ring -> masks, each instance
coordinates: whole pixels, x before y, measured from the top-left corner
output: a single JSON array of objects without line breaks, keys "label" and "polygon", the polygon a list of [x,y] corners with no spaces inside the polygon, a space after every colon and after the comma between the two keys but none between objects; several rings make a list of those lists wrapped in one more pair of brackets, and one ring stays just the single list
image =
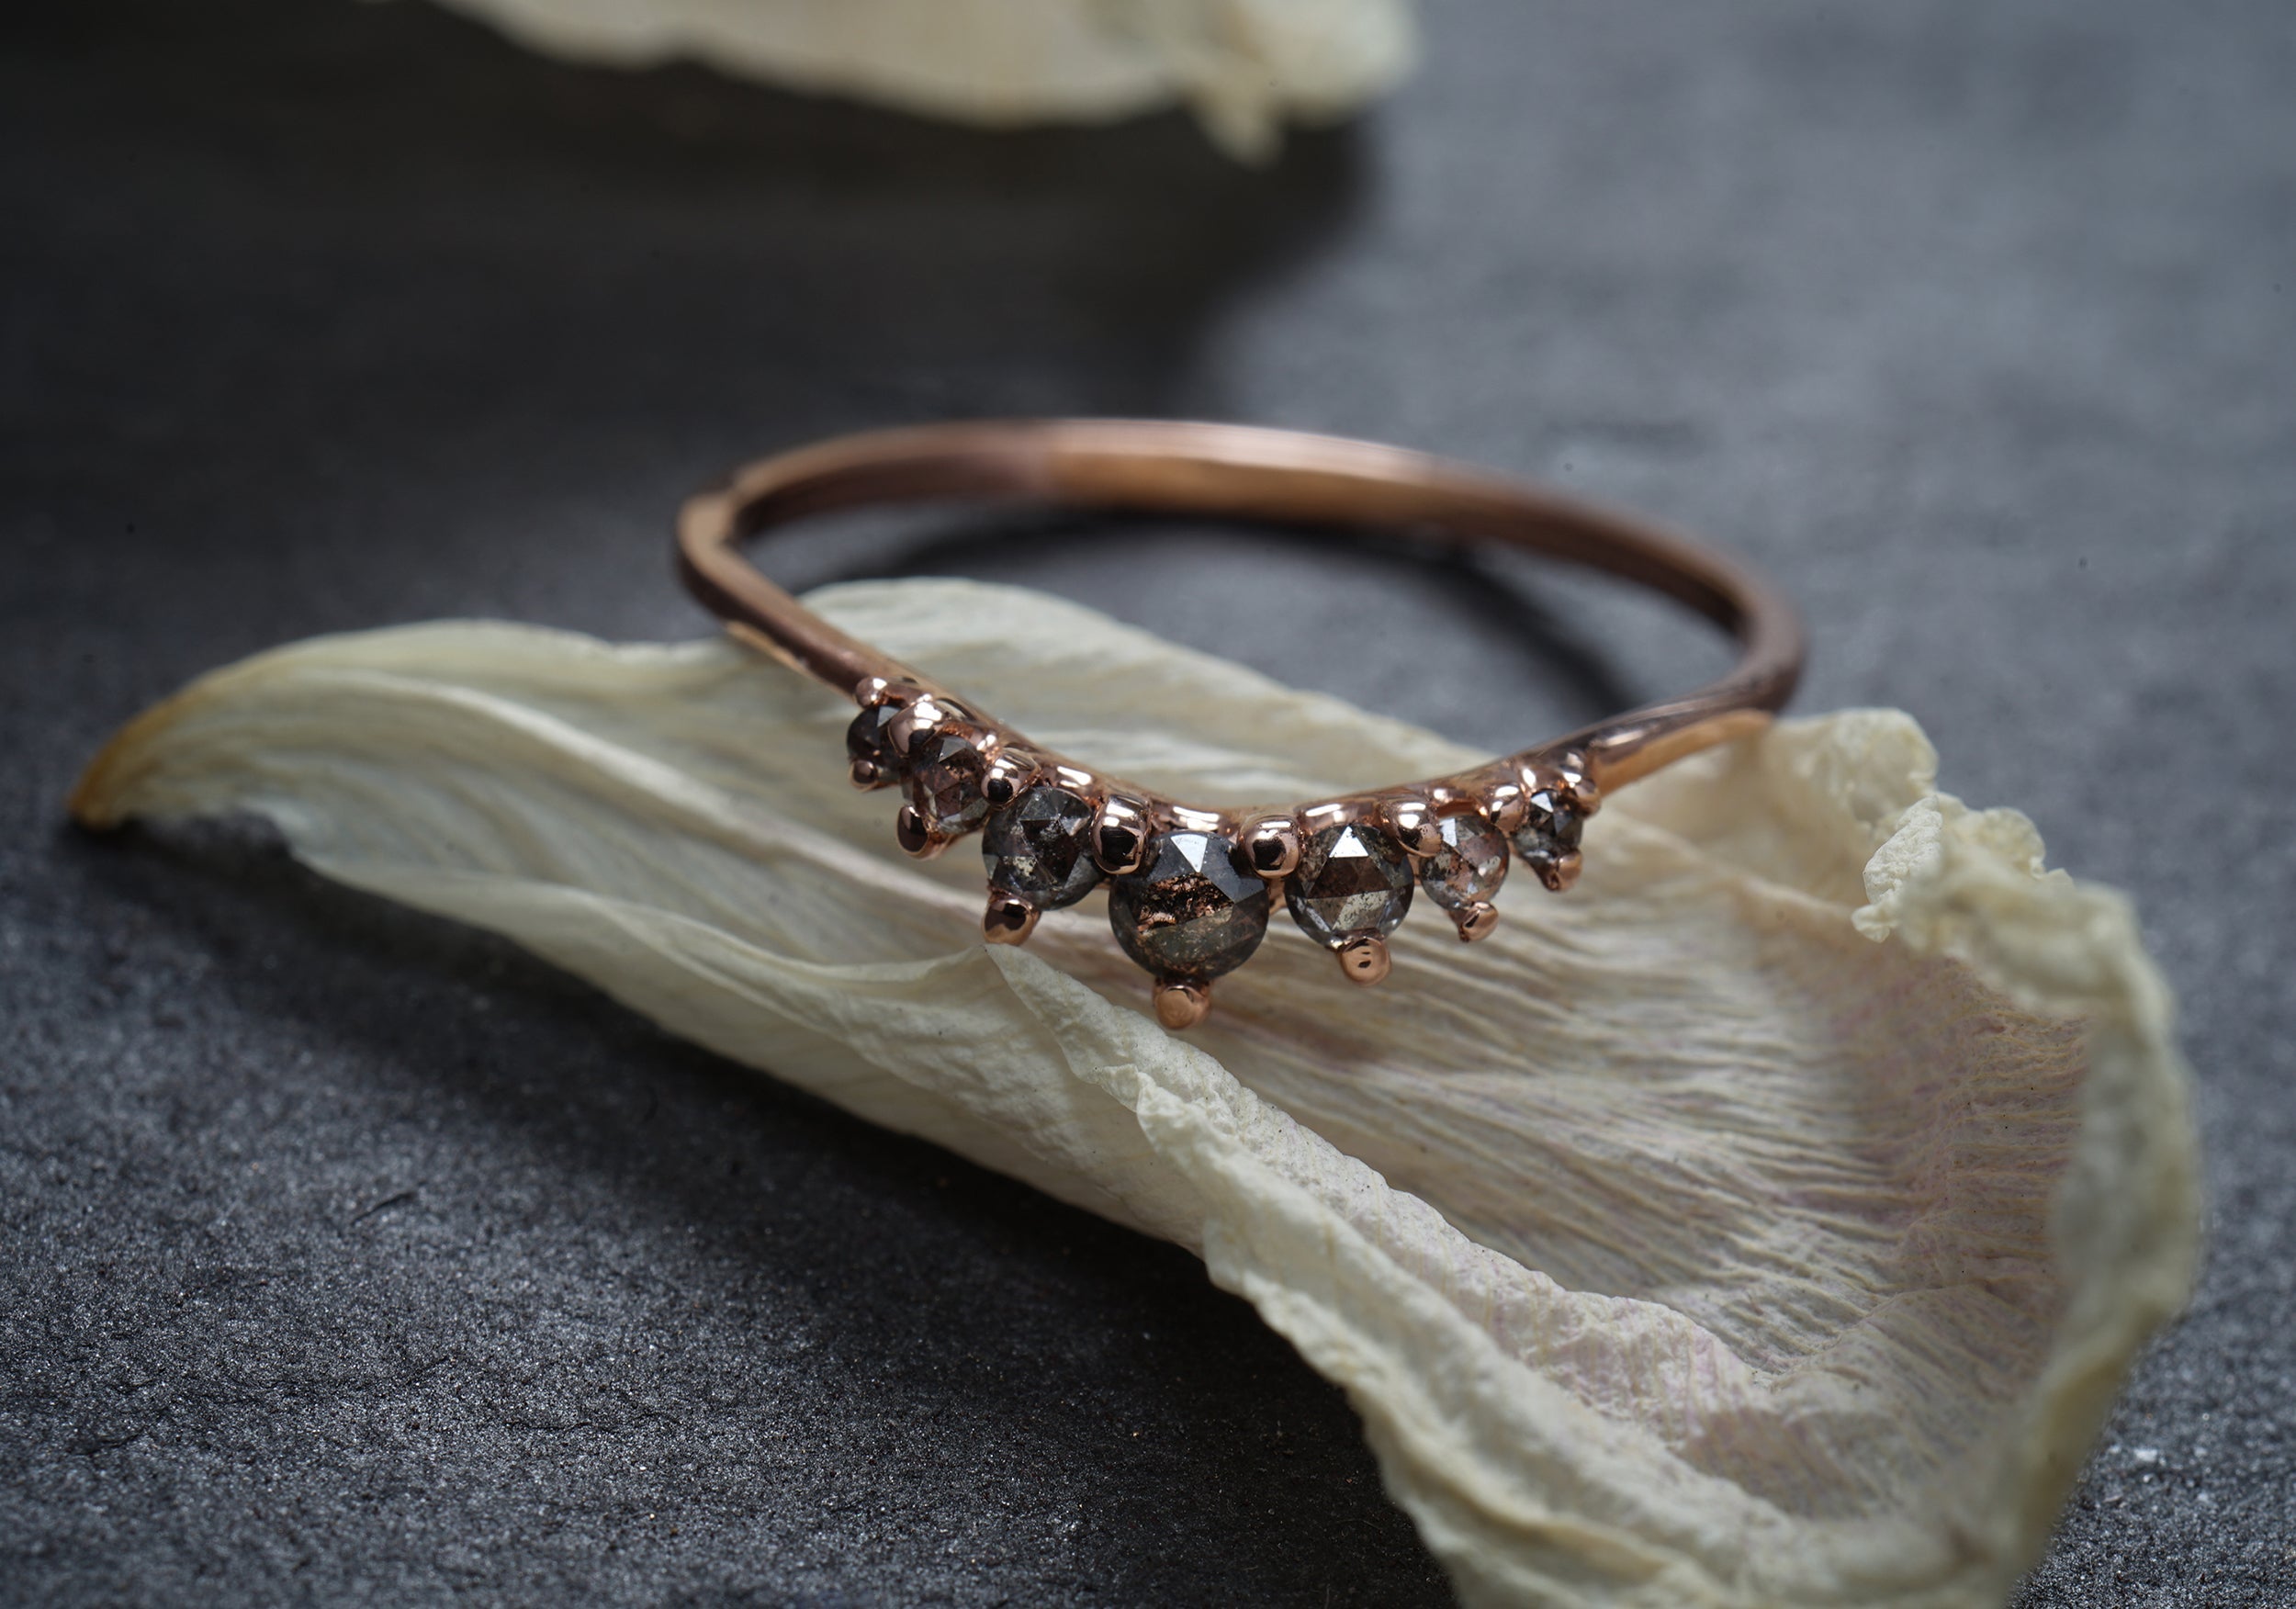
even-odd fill
[{"label": "ring", "polygon": [[[1074,905],[1104,882],[1116,940],[1154,979],[1156,1017],[1175,1031],[1203,1018],[1213,981],[1247,961],[1265,937],[1277,891],[1296,922],[1358,984],[1378,984],[1390,970],[1386,941],[1422,889],[1469,941],[1491,932],[1511,853],[1549,891],[1568,890],[1580,875],[1581,826],[1608,792],[1694,752],[1762,729],[1793,692],[1804,655],[1800,623],[1785,599],[1745,568],[1682,537],[1494,473],[1390,446],[1256,427],[1172,422],[1030,421],[947,423],[844,436],[755,463],[683,505],[676,536],[681,577],[736,637],[850,698],[861,707],[847,734],[851,781],[861,789],[903,788],[895,835],[903,850],[922,859],[980,829],[989,892],[983,929],[992,942],[1023,943],[1041,913]],[[996,498],[1047,505],[1406,531],[1455,544],[1498,542],[1609,573],[1672,596],[1736,635],[1741,657],[1720,681],[1451,776],[1271,808],[1210,809],[1168,799],[1049,749],[811,613],[747,561],[744,540],[805,516],[870,504]]]}]

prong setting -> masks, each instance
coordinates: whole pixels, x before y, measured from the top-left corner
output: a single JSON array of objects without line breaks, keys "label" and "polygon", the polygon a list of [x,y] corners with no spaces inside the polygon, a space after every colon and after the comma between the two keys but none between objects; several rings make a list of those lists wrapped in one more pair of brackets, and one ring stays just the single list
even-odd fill
[{"label": "prong setting", "polygon": [[1093,827],[1092,851],[1096,862],[1110,876],[1124,876],[1138,871],[1147,855],[1151,824],[1146,806],[1133,800],[1113,794],[1100,804]]},{"label": "prong setting", "polygon": [[1183,1031],[1199,1024],[1210,1010],[1210,992],[1209,984],[1179,979],[1160,979],[1154,987],[1154,1008],[1159,1023],[1169,1031]]},{"label": "prong setting", "polygon": [[1487,937],[1498,927],[1499,914],[1495,906],[1488,901],[1477,900],[1449,911],[1461,942],[1476,942]]},{"label": "prong setting", "polygon": [[1591,762],[1583,751],[1574,748],[1567,750],[1558,758],[1555,766],[1555,782],[1582,817],[1596,814],[1602,803],[1602,791],[1593,774]]},{"label": "prong setting", "polygon": [[861,679],[851,691],[854,703],[865,709],[906,702],[917,695],[918,690],[912,684],[894,681],[881,676],[869,676]]},{"label": "prong setting", "polygon": [[1390,804],[1385,814],[1390,833],[1401,850],[1414,861],[1423,861],[1437,853],[1443,846],[1438,831],[1437,810],[1429,801],[1416,798],[1406,798]]},{"label": "prong setting", "polygon": [[992,811],[1003,809],[1016,801],[1036,779],[1039,769],[1033,758],[1021,751],[1007,748],[998,753],[984,776],[982,786],[983,794]]},{"label": "prong setting", "polygon": [[1350,938],[1338,946],[1334,952],[1344,974],[1354,984],[1367,986],[1383,982],[1391,970],[1391,959],[1385,940],[1376,933],[1362,933]]},{"label": "prong setting", "polygon": [[988,942],[1018,946],[1025,943],[1032,933],[1041,913],[1030,902],[1007,892],[991,888],[983,921],[984,934]]},{"label": "prong setting", "polygon": [[1572,849],[1525,859],[1544,886],[1551,892],[1566,892],[1577,883],[1582,870],[1582,856],[1580,850]]},{"label": "prong setting", "polygon": [[1262,817],[1245,826],[1239,837],[1240,849],[1252,872],[1274,883],[1290,875],[1297,866],[1301,850],[1301,834],[1289,816],[1273,816]]},{"label": "prong setting", "polygon": [[902,850],[913,857],[922,860],[934,859],[945,850],[948,840],[932,833],[922,812],[913,804],[905,804],[895,816],[895,838]]},{"label": "prong setting", "polygon": [[893,704],[896,712],[885,725],[885,734],[895,756],[906,760],[922,739],[947,728],[968,727],[972,725],[968,712],[941,695],[921,692]]},{"label": "prong setting", "polygon": [[1484,799],[1485,813],[1499,832],[1511,837],[1519,828],[1524,817],[1527,794],[1521,783],[1514,781],[1502,781],[1489,789]]}]

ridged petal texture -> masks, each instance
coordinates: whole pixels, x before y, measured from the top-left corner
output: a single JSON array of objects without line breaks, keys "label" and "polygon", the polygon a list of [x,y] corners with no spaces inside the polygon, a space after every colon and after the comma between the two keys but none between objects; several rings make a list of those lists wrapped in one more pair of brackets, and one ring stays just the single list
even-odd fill
[{"label": "ridged petal texture", "polygon": [[441,0],[536,50],[579,61],[636,66],[690,57],[735,74],[884,103],[916,113],[995,126],[1116,118],[1176,103],[1190,106],[1221,146],[1246,159],[1266,154],[1288,119],[1332,120],[1386,91],[1408,71],[1415,52],[1410,0]]},{"label": "ridged petal texture", "polygon": [[[1096,900],[1046,917],[1026,952],[978,943],[979,862],[970,845],[923,866],[892,850],[889,797],[849,791],[840,700],[723,642],[631,647],[520,625],[446,624],[310,641],[216,672],[128,727],[92,768],[74,804],[89,823],[253,811],[276,822],[300,858],[343,882],[512,936],[684,1036],[1114,1220],[1192,1248],[1356,1405],[1390,1487],[1470,1604],[1997,1604],[2036,1553],[2134,1349],[2184,1297],[2196,1230],[2194,1153],[2168,997],[2121,898],[2043,870],[2031,824],[1935,792],[1933,751],[1908,716],[1875,710],[1795,721],[1617,793],[1587,829],[1585,880],[1568,896],[1512,882],[1498,934],[1469,947],[1424,912],[1395,934],[1392,980],[1360,990],[1287,922],[1219,991],[1210,1021],[1184,1040],[1160,1030]],[[1457,768],[1473,757],[1449,743],[1020,591],[915,580],[847,585],[816,596],[822,612],[1061,749],[1199,802],[1286,799]]]}]

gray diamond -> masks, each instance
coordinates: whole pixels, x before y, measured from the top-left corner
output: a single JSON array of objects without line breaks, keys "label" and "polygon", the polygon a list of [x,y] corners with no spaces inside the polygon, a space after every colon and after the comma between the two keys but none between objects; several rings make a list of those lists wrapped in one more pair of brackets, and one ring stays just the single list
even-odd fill
[{"label": "gray diamond", "polygon": [[974,828],[985,817],[988,807],[981,788],[987,763],[969,735],[946,730],[917,737],[907,756],[906,783],[910,802],[925,818],[929,829],[938,836],[952,837]]},{"label": "gray diamond", "polygon": [[1235,843],[1224,835],[1194,831],[1161,833],[1151,841],[1146,861],[1139,872],[1110,882],[1109,920],[1116,938],[1130,957],[1158,977],[1206,982],[1234,969],[1249,957],[1265,937],[1272,903],[1266,883],[1237,865]]},{"label": "gray diamond", "polygon": [[845,740],[850,759],[856,761],[866,761],[875,766],[883,777],[889,779],[896,773],[898,768],[887,731],[892,719],[900,713],[897,705],[889,703],[861,709],[849,725]]},{"label": "gray diamond", "polygon": [[1030,788],[1016,802],[990,818],[982,841],[989,885],[1027,900],[1042,911],[1075,904],[1099,881],[1101,873],[1090,854],[1094,810],[1086,801],[1063,787],[1041,785]]},{"label": "gray diamond", "polygon": [[1435,826],[1442,847],[1420,864],[1420,883],[1431,898],[1447,910],[1458,910],[1476,903],[1489,901],[1503,883],[1509,866],[1506,839],[1480,815],[1467,813],[1443,817]]},{"label": "gray diamond", "polygon": [[1549,861],[1564,851],[1577,848],[1581,840],[1583,818],[1568,798],[1549,790],[1541,790],[1531,794],[1527,800],[1525,819],[1514,834],[1515,848],[1528,861],[1541,858]]},{"label": "gray diamond", "polygon": [[1379,830],[1362,822],[1327,826],[1306,839],[1298,867],[1285,884],[1287,906],[1298,925],[1319,942],[1334,948],[1349,937],[1364,934],[1387,935],[1402,920],[1412,898],[1412,872],[1401,850]]}]

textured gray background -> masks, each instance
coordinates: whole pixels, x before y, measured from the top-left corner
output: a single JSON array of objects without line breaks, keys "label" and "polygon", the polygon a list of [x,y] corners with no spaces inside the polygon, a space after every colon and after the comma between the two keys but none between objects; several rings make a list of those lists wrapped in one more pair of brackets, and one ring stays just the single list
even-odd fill
[{"label": "textured gray background", "polygon": [[[10,12],[0,53],[0,1598],[12,1602],[571,1601],[785,1603],[1435,1603],[1444,1593],[1335,1397],[1191,1262],[689,1051],[504,947],[321,886],[242,832],[86,841],[60,826],[60,796],[103,732],[197,671],[287,637],[454,613],[495,614],[645,638],[698,630],[663,561],[665,517],[683,492],[738,457],[837,428],[948,414],[1081,410],[1237,417],[1390,437],[1548,476],[1714,533],[1781,575],[1816,627],[1803,708],[1899,703],[1928,724],[1956,792],[2031,810],[2062,865],[2132,890],[2184,1005],[2212,1190],[2209,1263],[2192,1313],[2142,1366],[2026,1604],[2296,1603],[2296,1357],[2288,734],[2296,683],[2296,12],[2286,5],[1931,2],[1849,7],[1435,0],[1424,73],[1359,129],[1299,140],[1273,172],[1232,168],[1176,117],[1115,130],[984,137],[728,84],[692,69],[623,77],[544,63],[428,8],[318,0],[82,0]],[[790,574],[945,568],[1051,585],[1174,636],[1492,745],[1525,739],[1711,660],[1669,617],[1594,595],[1591,626],[1553,624],[1580,589],[1255,536],[1148,529],[1121,546],[1032,526],[892,534],[859,559],[805,546]]]}]

